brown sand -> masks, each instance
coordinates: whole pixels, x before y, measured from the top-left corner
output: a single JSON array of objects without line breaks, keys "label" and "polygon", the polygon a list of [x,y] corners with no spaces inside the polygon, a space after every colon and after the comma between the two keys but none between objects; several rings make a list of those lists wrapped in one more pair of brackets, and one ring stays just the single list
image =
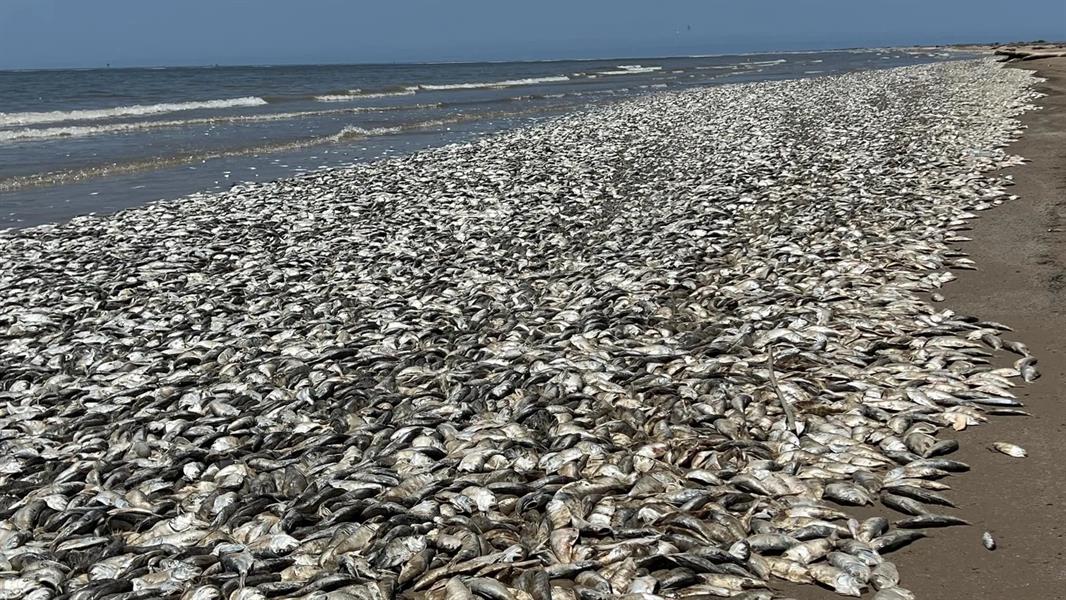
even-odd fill
[{"label": "brown sand", "polygon": [[1054,42],[1032,43],[1019,42],[1015,43],[994,45],[990,44],[980,45],[958,45],[942,46],[943,48],[971,52],[990,53],[1005,57],[1013,52],[1029,54],[1057,54],[1066,50],[1066,42]]},{"label": "brown sand", "polygon": [[[935,511],[967,518],[974,526],[928,530],[930,536],[888,556],[901,571],[901,585],[913,591],[919,600],[1066,600],[1066,57],[1013,63],[1013,67],[1034,70],[1049,80],[1036,88],[1049,95],[1036,101],[1044,110],[1031,111],[1020,119],[1029,129],[1008,151],[1031,160],[1028,164],[1002,172],[1013,176],[1016,185],[1009,190],[1020,198],[983,213],[966,235],[974,239],[962,247],[978,265],[978,271],[955,271],[959,278],[941,290],[946,299],[942,307],[1010,325],[1016,332],[1003,337],[1024,342],[1040,360],[1041,379],[1016,390],[1033,417],[993,417],[991,422],[956,434],[962,448],[949,457],[969,463],[973,470],[944,480],[954,488],[948,494],[959,508]],[[775,584],[778,591],[802,600],[841,598],[817,587]],[[1026,447],[1030,457],[1018,460],[987,450],[994,441],[1008,441]],[[881,508],[853,512],[862,517],[880,513],[894,521],[904,516]],[[991,531],[999,547],[990,553],[979,540],[983,531]],[[1017,356],[1004,353],[997,362],[1008,367]]]},{"label": "brown sand", "polygon": [[[996,599],[1039,600],[1066,599],[1066,57],[1014,63],[1016,68],[1033,69],[1049,80],[1036,89],[1049,95],[1036,101],[1044,110],[1031,111],[1020,119],[1029,129],[1009,150],[1031,160],[1030,164],[1007,170],[1017,184],[1010,190],[1020,198],[987,212],[973,222],[972,239],[964,247],[980,270],[959,272],[959,279],[945,286],[946,306],[957,311],[1008,324],[1016,330],[1013,338],[1024,342],[1040,360],[1041,379],[1019,390],[1033,417],[997,417],[990,423],[958,434],[962,448],[954,457],[972,464],[971,473],[949,479],[960,514],[975,526],[944,529],[893,555],[908,586],[923,600]],[[1014,459],[986,450],[993,441],[1015,442],[1030,451],[1027,459]],[[984,530],[992,532],[1000,547],[992,553],[984,549],[979,538]]]},{"label": "brown sand", "polygon": [[998,46],[993,49],[993,53],[998,56],[1002,56],[1008,60],[1013,61],[1027,61],[1036,60],[1053,57],[1062,57],[1066,56],[1066,44],[1054,43],[1046,43],[1042,44],[1027,44]]}]

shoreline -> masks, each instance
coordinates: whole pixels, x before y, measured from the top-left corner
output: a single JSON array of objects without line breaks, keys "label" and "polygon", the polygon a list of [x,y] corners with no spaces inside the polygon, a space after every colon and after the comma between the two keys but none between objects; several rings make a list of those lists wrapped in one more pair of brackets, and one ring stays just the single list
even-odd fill
[{"label": "shoreline", "polygon": [[[978,270],[957,272],[958,279],[942,288],[945,307],[984,319],[1003,322],[1014,328],[1014,337],[1025,342],[1040,361],[1042,377],[1019,390],[1033,417],[999,417],[985,426],[969,429],[959,435],[962,446],[956,456],[973,467],[973,471],[951,480],[961,515],[972,521],[973,527],[948,528],[897,553],[897,561],[909,587],[923,600],[956,600],[960,598],[1066,598],[1066,498],[1066,470],[1063,454],[1066,442],[1066,298],[1066,93],[1066,57],[1016,63],[1008,67],[1035,71],[1048,81],[1033,88],[1048,95],[1033,102],[1044,109],[1027,112],[1018,119],[1028,128],[1006,151],[1025,157],[1029,162],[1002,170],[1017,184],[1008,190],[1020,198],[985,213],[971,222],[973,241],[961,245]],[[994,441],[1014,442],[1028,449],[1029,457],[1020,461],[986,450]],[[993,531],[999,546],[993,553],[985,550],[978,539],[983,530]]]},{"label": "shoreline", "polygon": [[[17,98],[6,116],[0,117],[0,227],[24,228],[90,213],[105,214],[150,201],[179,198],[198,192],[216,193],[235,183],[269,181],[324,168],[335,168],[497,133],[549,118],[668,89],[681,90],[762,80],[802,78],[958,59],[938,51],[871,51],[824,53],[762,61],[750,56],[708,58],[643,59],[647,65],[619,70],[617,62],[574,63],[564,67],[526,64],[472,72],[452,72],[447,65],[389,74],[345,72],[351,79],[372,78],[363,88],[342,91],[325,70],[299,74],[247,68],[234,76],[236,87],[224,94],[209,83],[220,77],[210,69],[181,76],[190,89],[182,93],[139,96],[138,89],[152,89],[158,74],[148,71],[132,82],[129,101],[70,106],[58,102],[34,107]],[[91,157],[62,158],[67,148],[99,151]],[[307,83],[298,89],[282,82],[291,75]],[[23,82],[28,89],[50,80],[46,77]]]}]

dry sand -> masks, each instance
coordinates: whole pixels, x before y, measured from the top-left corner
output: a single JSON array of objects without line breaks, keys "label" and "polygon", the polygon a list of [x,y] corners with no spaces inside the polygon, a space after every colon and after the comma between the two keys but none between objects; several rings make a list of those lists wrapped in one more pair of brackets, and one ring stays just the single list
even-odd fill
[{"label": "dry sand", "polygon": [[[1049,81],[1036,88],[1049,95],[1037,101],[1044,109],[1027,113],[1021,120],[1029,128],[1021,140],[1011,146],[1010,151],[1032,160],[1029,164],[1004,171],[1015,178],[1018,200],[987,212],[973,222],[972,241],[964,246],[980,270],[958,273],[959,279],[945,287],[946,307],[1010,325],[1040,360],[1041,379],[1020,389],[1019,395],[1028,405],[1033,417],[997,417],[992,423],[960,433],[962,448],[954,457],[972,464],[971,473],[950,479],[961,516],[973,521],[974,527],[944,529],[894,555],[906,584],[923,600],[997,599],[1036,600],[1066,599],[1066,57],[1014,63],[1016,68],[1035,69]],[[1014,459],[986,450],[993,441],[1013,441],[1029,450],[1028,459]],[[1000,547],[992,553],[984,549],[979,538],[985,529],[993,533]]]},{"label": "dry sand", "polygon": [[989,52],[1009,60],[1036,60],[1056,56],[1063,56],[1066,52],[1066,43],[1052,42],[1044,42],[1042,43],[1018,43],[994,45],[963,45],[947,46],[948,49],[982,53]]}]

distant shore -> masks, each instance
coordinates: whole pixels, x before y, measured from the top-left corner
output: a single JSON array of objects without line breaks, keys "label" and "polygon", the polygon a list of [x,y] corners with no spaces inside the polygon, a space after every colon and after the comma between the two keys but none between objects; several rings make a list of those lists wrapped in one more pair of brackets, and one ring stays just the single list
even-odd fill
[{"label": "distant shore", "polygon": [[1057,58],[1066,56],[1066,42],[1032,42],[1030,43],[980,44],[948,45],[943,48],[954,50],[969,52],[991,53],[998,56],[1002,56],[1005,60],[1036,60],[1048,58]]}]

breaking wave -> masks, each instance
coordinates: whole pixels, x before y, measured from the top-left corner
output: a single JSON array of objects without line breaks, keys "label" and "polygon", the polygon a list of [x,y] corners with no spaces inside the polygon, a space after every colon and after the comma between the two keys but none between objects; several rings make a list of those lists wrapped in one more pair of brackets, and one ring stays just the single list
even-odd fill
[{"label": "breaking wave", "polygon": [[419,104],[415,105],[388,107],[365,107],[252,115],[239,115],[178,120],[148,121],[94,125],[76,125],[55,127],[0,130],[0,143],[34,140],[42,140],[139,131],[151,129],[226,124],[259,123],[322,116],[347,114],[426,109],[438,108],[440,104]]},{"label": "breaking wave", "polygon": [[328,94],[315,96],[314,100],[325,102],[340,102],[364,99],[380,98],[412,95],[418,92],[418,86],[409,86],[398,90],[378,91],[368,91],[360,89],[356,89],[350,90],[342,94]]},{"label": "breaking wave", "polygon": [[6,127],[66,122],[95,120],[134,116],[155,115],[189,110],[229,108],[234,107],[249,107],[265,105],[267,101],[259,97],[243,97],[240,98],[174,103],[164,103],[148,105],[135,105],[101,109],[88,109],[65,111],[0,113],[0,126]]},{"label": "breaking wave", "polygon": [[597,73],[600,75],[629,75],[654,72],[662,70],[662,66],[644,66],[637,64],[635,65],[618,65],[616,70],[600,71]]},{"label": "breaking wave", "polygon": [[571,77],[565,76],[551,76],[547,77],[530,78],[489,82],[457,83],[458,84],[428,84],[418,85],[419,89],[429,91],[473,89],[496,88],[530,85],[535,85],[541,83],[553,83],[569,81]]},{"label": "breaking wave", "polygon": [[91,178],[139,172],[216,159],[284,151],[289,151],[329,144],[418,131],[426,131],[461,123],[507,116],[517,117],[545,111],[538,108],[513,113],[503,112],[456,115],[452,117],[415,122],[391,127],[363,128],[355,126],[346,126],[336,133],[330,135],[204,152],[194,152],[162,157],[156,157],[123,163],[115,163],[74,169],[0,178],[0,194],[27,188],[64,184]]}]

